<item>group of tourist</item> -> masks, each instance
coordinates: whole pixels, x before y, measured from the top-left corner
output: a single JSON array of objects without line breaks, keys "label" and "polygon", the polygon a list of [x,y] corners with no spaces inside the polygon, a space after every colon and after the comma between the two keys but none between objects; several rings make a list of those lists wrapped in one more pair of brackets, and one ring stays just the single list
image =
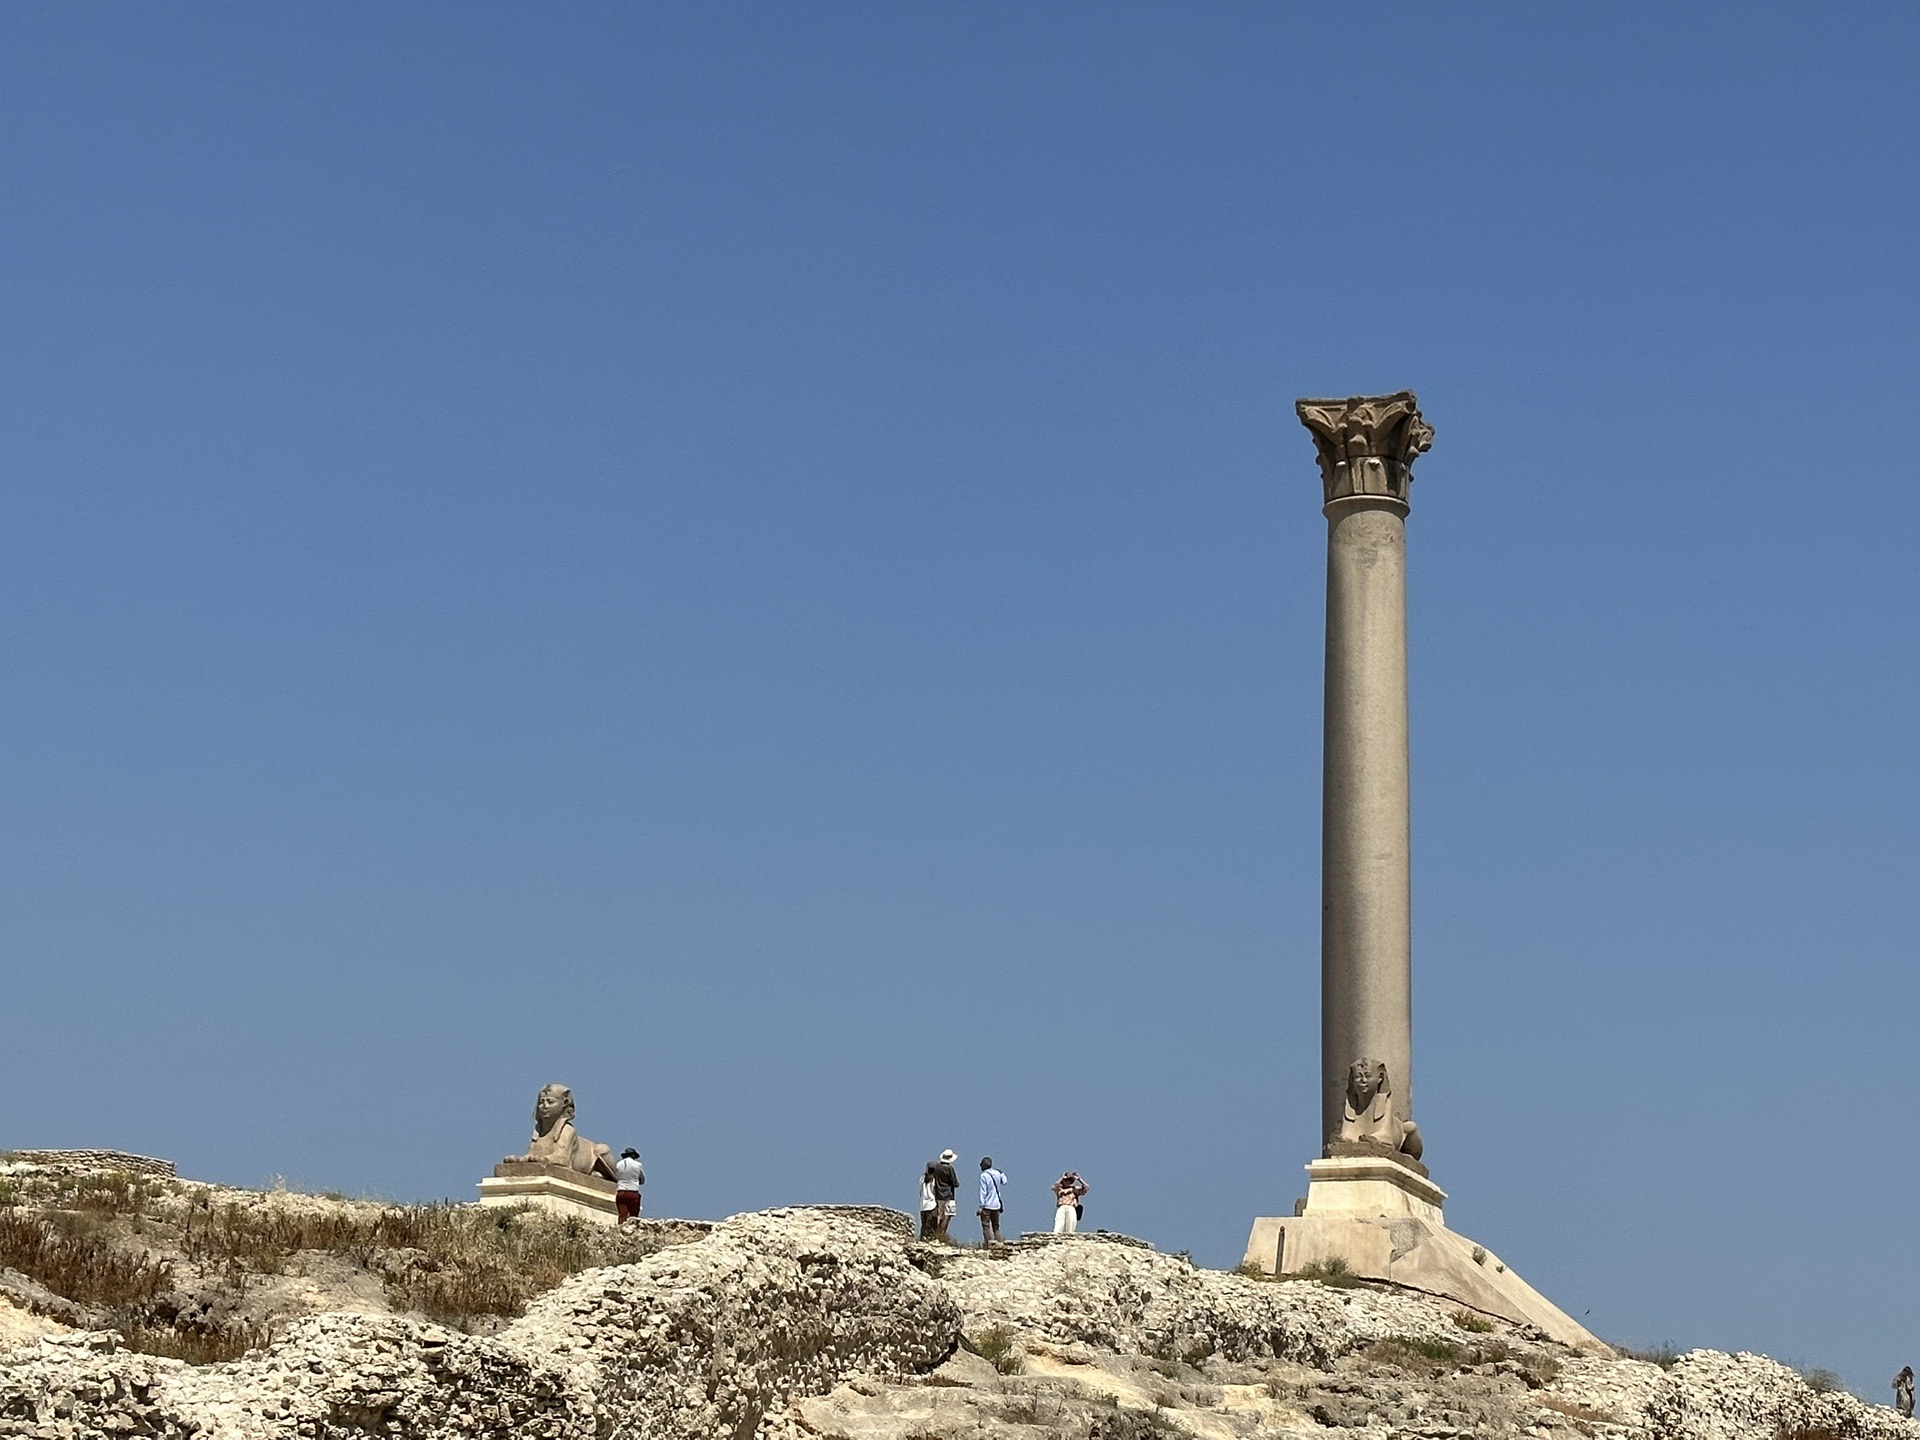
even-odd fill
[{"label": "group of tourist", "polygon": [[[640,1215],[645,1174],[637,1149],[628,1145],[616,1160],[608,1146],[584,1139],[574,1127],[575,1103],[570,1087],[556,1083],[544,1086],[536,1097],[534,1112],[535,1131],[525,1154],[506,1157],[495,1170],[495,1178],[516,1176],[528,1169],[569,1172],[613,1180],[617,1222],[635,1221]],[[956,1152],[949,1148],[924,1167],[920,1203],[920,1239],[947,1238],[956,1212],[961,1181],[955,1168]],[[1008,1177],[986,1156],[979,1161],[978,1213],[985,1245],[1001,1244]],[[1050,1187],[1055,1206],[1053,1234],[1076,1234],[1083,1216],[1088,1185],[1078,1173],[1068,1169]]]},{"label": "group of tourist", "polygon": [[[955,1168],[956,1152],[948,1148],[923,1169],[920,1198],[920,1239],[949,1238],[949,1227],[957,1211],[960,1180]],[[990,1156],[979,1160],[978,1213],[984,1245],[1002,1244],[1001,1222],[1004,1211],[1008,1177],[994,1166]],[[1089,1187],[1077,1172],[1069,1170],[1050,1186],[1055,1202],[1054,1233],[1076,1233],[1085,1210],[1083,1201]]]}]

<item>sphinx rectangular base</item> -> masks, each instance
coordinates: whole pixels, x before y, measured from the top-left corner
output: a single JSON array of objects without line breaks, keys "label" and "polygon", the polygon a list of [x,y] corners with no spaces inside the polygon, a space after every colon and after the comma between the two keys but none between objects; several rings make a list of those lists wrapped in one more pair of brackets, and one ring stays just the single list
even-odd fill
[{"label": "sphinx rectangular base", "polygon": [[1491,1251],[1447,1228],[1441,1213],[1446,1194],[1427,1179],[1387,1160],[1337,1156],[1309,1164],[1309,1193],[1301,1214],[1289,1217],[1261,1217],[1254,1220],[1244,1260],[1267,1275],[1294,1275],[1327,1261],[1342,1261],[1356,1277],[1406,1287],[1512,1323],[1534,1326],[1559,1343],[1609,1354],[1608,1347],[1515,1274]]},{"label": "sphinx rectangular base", "polygon": [[485,1208],[526,1205],[558,1215],[611,1226],[619,1223],[612,1184],[593,1177],[566,1178],[555,1174],[524,1173],[492,1176],[478,1182],[479,1204]]}]

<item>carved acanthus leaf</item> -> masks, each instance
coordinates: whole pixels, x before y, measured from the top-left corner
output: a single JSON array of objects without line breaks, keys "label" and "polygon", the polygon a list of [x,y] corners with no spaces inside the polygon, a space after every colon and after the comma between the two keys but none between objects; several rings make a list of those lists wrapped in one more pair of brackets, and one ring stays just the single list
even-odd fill
[{"label": "carved acanthus leaf", "polygon": [[1404,391],[1387,396],[1334,399],[1302,399],[1296,403],[1296,413],[1313,437],[1328,501],[1359,495],[1376,495],[1406,503],[1414,458],[1430,449],[1435,433],[1421,415],[1414,392]]}]

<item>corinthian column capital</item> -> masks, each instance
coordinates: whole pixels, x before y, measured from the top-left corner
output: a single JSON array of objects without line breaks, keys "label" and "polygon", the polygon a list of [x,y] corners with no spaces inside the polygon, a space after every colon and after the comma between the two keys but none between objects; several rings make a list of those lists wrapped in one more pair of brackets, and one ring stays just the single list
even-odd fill
[{"label": "corinthian column capital", "polygon": [[1298,400],[1295,412],[1314,438],[1323,479],[1326,505],[1363,497],[1384,499],[1405,514],[1414,458],[1429,449],[1435,433],[1421,416],[1415,395],[1409,390],[1386,396]]}]

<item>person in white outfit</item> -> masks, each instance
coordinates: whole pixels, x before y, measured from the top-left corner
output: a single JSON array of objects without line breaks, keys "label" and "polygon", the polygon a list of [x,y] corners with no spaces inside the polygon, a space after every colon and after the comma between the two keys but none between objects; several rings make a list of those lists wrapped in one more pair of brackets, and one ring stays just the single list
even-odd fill
[{"label": "person in white outfit", "polygon": [[920,1240],[930,1240],[937,1231],[938,1207],[935,1188],[934,1163],[929,1161],[923,1172],[920,1202]]},{"label": "person in white outfit", "polygon": [[1088,1188],[1083,1179],[1075,1172],[1068,1170],[1052,1186],[1056,1207],[1053,1234],[1071,1234],[1077,1232],[1081,1209],[1080,1203]]}]

